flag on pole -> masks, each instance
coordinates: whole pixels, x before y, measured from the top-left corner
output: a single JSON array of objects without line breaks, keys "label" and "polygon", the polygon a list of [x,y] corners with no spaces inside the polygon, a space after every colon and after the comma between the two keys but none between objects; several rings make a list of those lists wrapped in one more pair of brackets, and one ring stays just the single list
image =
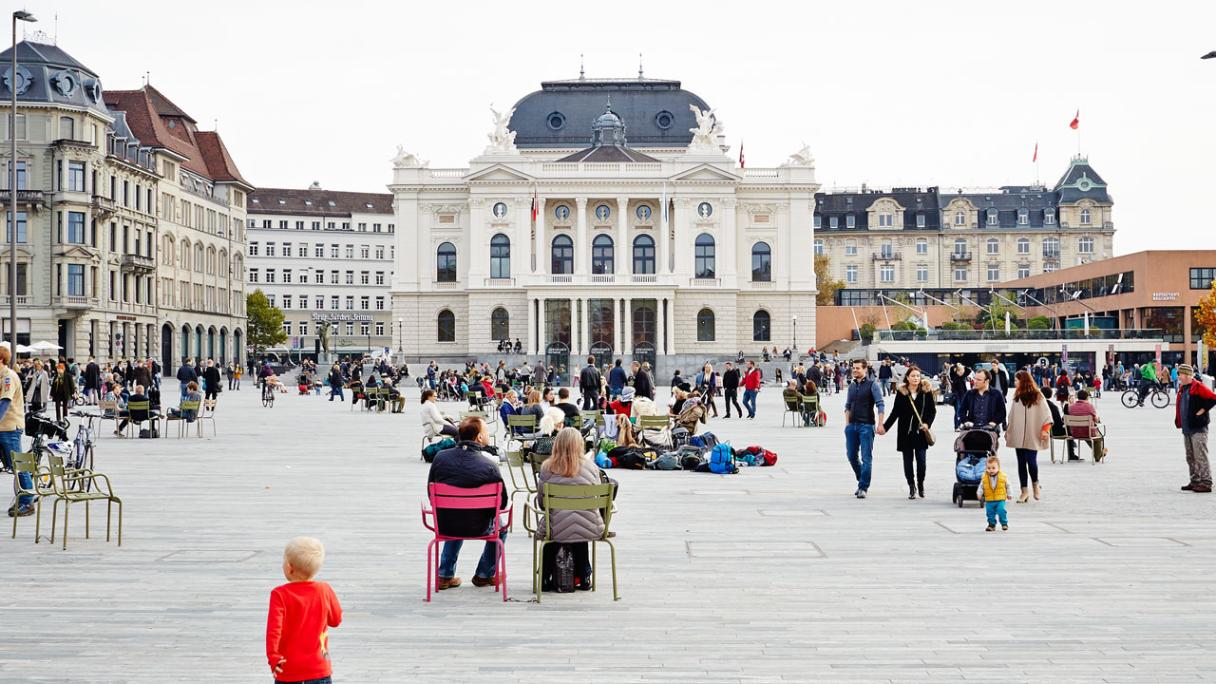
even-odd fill
[{"label": "flag on pole", "polygon": [[745,168],[744,145],[742,139],[740,145],[739,162],[740,168]]},{"label": "flag on pole", "polygon": [[1077,130],[1079,127],[1079,108],[1075,115],[1073,120],[1070,122],[1069,127],[1074,130]]},{"label": "flag on pole", "polygon": [[662,191],[661,206],[661,220],[665,225],[668,220],[668,203],[666,195],[666,186],[664,182]]},{"label": "flag on pole", "polygon": [[1038,143],[1036,141],[1034,148],[1033,156],[1032,159],[1032,163],[1037,161],[1037,159]]},{"label": "flag on pole", "polygon": [[539,204],[537,196],[535,186],[534,189],[531,206],[531,219],[533,223],[537,220],[539,209]]}]

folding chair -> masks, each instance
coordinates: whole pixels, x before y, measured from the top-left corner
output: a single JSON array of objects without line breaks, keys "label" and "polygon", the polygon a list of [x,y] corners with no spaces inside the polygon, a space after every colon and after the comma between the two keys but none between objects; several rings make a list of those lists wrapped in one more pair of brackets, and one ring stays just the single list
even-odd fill
[{"label": "folding chair", "polygon": [[[1091,460],[1095,465],[1104,461],[1105,453],[1098,455],[1099,448],[1105,452],[1105,432],[1102,425],[1097,424],[1092,415],[1084,415],[1074,416],[1065,414],[1063,419],[1067,440],[1077,443],[1087,443],[1091,448]],[[1089,437],[1085,438],[1073,437],[1073,429],[1085,430]],[[1054,449],[1053,451],[1053,463],[1054,461]]]},{"label": "folding chair", "polygon": [[819,419],[819,400],[817,395],[812,395],[808,396],[804,395],[802,398],[802,410],[811,415],[811,425],[816,427],[820,426]]},{"label": "folding chair", "polygon": [[[437,581],[440,556],[439,542],[451,541],[483,541],[497,544],[496,578],[495,591],[501,590],[503,601],[508,601],[505,539],[499,538],[502,531],[511,527],[513,507],[509,505],[504,509],[499,508],[503,492],[503,483],[496,482],[473,488],[463,488],[437,483],[429,483],[428,488],[429,510],[423,503],[422,516],[424,527],[433,532],[435,537],[427,545],[427,602],[431,600],[432,588]],[[444,535],[438,529],[439,510],[484,510],[494,510],[493,521],[486,535],[466,537]],[[504,514],[507,519],[505,523],[501,520]]]},{"label": "folding chair", "polygon": [[794,427],[800,426],[802,418],[801,397],[795,397],[783,396],[782,428],[786,426],[786,417],[792,415],[795,417]]},{"label": "folding chair", "polygon": [[118,402],[113,400],[109,401],[104,400],[100,400],[98,406],[101,411],[98,424],[99,428],[105,421],[109,420],[114,422],[117,430],[119,418],[119,407]]},{"label": "folding chair", "polygon": [[198,436],[202,437],[204,433],[202,425],[204,421],[209,422],[213,427],[213,437],[217,435],[217,424],[215,419],[215,415],[217,408],[217,400],[212,400],[204,402],[201,410],[196,417]]}]

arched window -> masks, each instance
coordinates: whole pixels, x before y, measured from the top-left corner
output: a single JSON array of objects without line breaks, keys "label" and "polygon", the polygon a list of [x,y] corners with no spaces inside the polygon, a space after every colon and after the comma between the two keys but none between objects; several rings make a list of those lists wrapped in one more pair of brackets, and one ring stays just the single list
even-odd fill
[{"label": "arched window", "polygon": [[1020,208],[1018,211],[1018,225],[1028,225],[1029,221],[1029,214],[1028,210],[1024,208]]},{"label": "arched window", "polygon": [[954,219],[954,225],[959,226],[966,226],[966,215],[964,211],[956,211]]},{"label": "arched window", "polygon": [[1029,254],[1030,250],[1031,242],[1029,238],[1024,237],[1020,237],[1017,241],[1017,250],[1018,254]]},{"label": "arched window", "polygon": [[711,341],[715,341],[715,317],[713,311],[707,308],[699,310],[697,317],[697,341],[702,342]]},{"label": "arched window", "polygon": [[954,254],[960,256],[966,256],[967,252],[967,243],[965,239],[960,238],[954,240]]},{"label": "arched window", "polygon": [[[695,239],[694,254],[694,273],[696,278],[714,278],[716,271],[716,247],[714,238],[706,233],[702,233]],[[712,326],[712,312],[710,318]]]},{"label": "arched window", "polygon": [[999,254],[999,240],[996,238],[988,238],[986,241],[986,253],[989,255],[994,255]]},{"label": "arched window", "polygon": [[771,248],[766,242],[757,242],[752,248],[752,282],[771,282]]},{"label": "arched window", "polygon": [[1081,225],[1091,225],[1091,215],[1090,210],[1087,208],[1081,210],[1080,215],[1080,221]]},{"label": "arched window", "polygon": [[490,278],[505,279],[511,277],[510,258],[510,240],[505,234],[495,234],[490,243]]},{"label": "arched window", "polygon": [[195,245],[194,256],[195,254],[194,263],[194,270],[201,273],[205,271],[205,264],[204,249],[201,243]]},{"label": "arched window", "polygon": [[181,245],[180,260],[180,265],[183,270],[189,271],[190,269],[191,243],[187,240],[183,240]]},{"label": "arched window", "polygon": [[214,247],[208,247],[206,254],[206,272],[213,275],[216,273],[216,251]]},{"label": "arched window", "polygon": [[227,250],[221,249],[219,252],[218,271],[220,276],[227,276],[229,273],[229,267],[228,254]]},{"label": "arched window", "polygon": [[510,338],[509,321],[509,314],[506,309],[499,307],[493,310],[491,316],[491,340],[498,341]]},{"label": "arched window", "polygon": [[455,328],[455,315],[449,310],[445,309],[440,311],[437,317],[437,342],[455,342],[456,333]]},{"label": "arched window", "polygon": [[1042,246],[1044,257],[1051,257],[1058,258],[1060,255],[1060,246],[1058,238],[1052,237],[1048,237],[1043,240]]},{"label": "arched window", "polygon": [[592,256],[591,261],[593,274],[612,274],[615,268],[614,263],[614,244],[612,238],[606,234],[600,234],[595,237],[592,244]]},{"label": "arched window", "polygon": [[455,246],[449,242],[444,242],[437,248],[436,259],[436,282],[457,282],[457,252]]},{"label": "arched window", "polygon": [[771,320],[770,315],[767,311],[759,310],[753,316],[753,341],[761,341],[766,342],[771,341]]},{"label": "arched window", "polygon": [[573,241],[568,235],[559,235],[553,238],[551,245],[551,274],[573,274]]},{"label": "arched window", "polygon": [[634,239],[633,246],[633,274],[655,274],[655,241],[648,235],[639,235]]}]

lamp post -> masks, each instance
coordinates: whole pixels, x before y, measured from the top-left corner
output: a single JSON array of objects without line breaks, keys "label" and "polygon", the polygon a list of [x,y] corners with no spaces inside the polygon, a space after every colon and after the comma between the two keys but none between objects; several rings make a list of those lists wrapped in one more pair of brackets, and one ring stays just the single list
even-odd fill
[{"label": "lamp post", "polygon": [[795,355],[799,354],[798,353],[798,347],[796,334],[797,318],[796,314],[792,315],[793,333],[793,346]]},{"label": "lamp post", "polygon": [[402,331],[403,327],[403,318],[398,317],[398,336],[399,342],[398,349],[398,353],[401,354],[403,353],[403,335]]},{"label": "lamp post", "polygon": [[18,179],[17,170],[16,122],[17,106],[17,60],[16,55],[17,33],[17,21],[33,22],[37,21],[31,13],[21,10],[12,12],[12,46],[10,72],[8,85],[11,95],[11,109],[8,133],[10,137],[10,203],[9,212],[10,222],[9,226],[10,272],[9,284],[10,348],[12,358],[16,360],[17,334],[17,254],[16,250],[18,225],[17,220]]}]

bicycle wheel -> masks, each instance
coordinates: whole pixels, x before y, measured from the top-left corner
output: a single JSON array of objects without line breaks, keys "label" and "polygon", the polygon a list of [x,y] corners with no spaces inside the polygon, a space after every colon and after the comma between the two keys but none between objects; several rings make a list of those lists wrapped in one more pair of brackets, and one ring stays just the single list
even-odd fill
[{"label": "bicycle wheel", "polygon": [[1151,397],[1151,402],[1154,407],[1161,409],[1166,408],[1170,402],[1169,396],[1165,392],[1159,391],[1154,391]]},{"label": "bicycle wheel", "polygon": [[1126,408],[1132,408],[1136,406],[1139,401],[1137,391],[1129,389],[1122,394],[1121,401]]}]

